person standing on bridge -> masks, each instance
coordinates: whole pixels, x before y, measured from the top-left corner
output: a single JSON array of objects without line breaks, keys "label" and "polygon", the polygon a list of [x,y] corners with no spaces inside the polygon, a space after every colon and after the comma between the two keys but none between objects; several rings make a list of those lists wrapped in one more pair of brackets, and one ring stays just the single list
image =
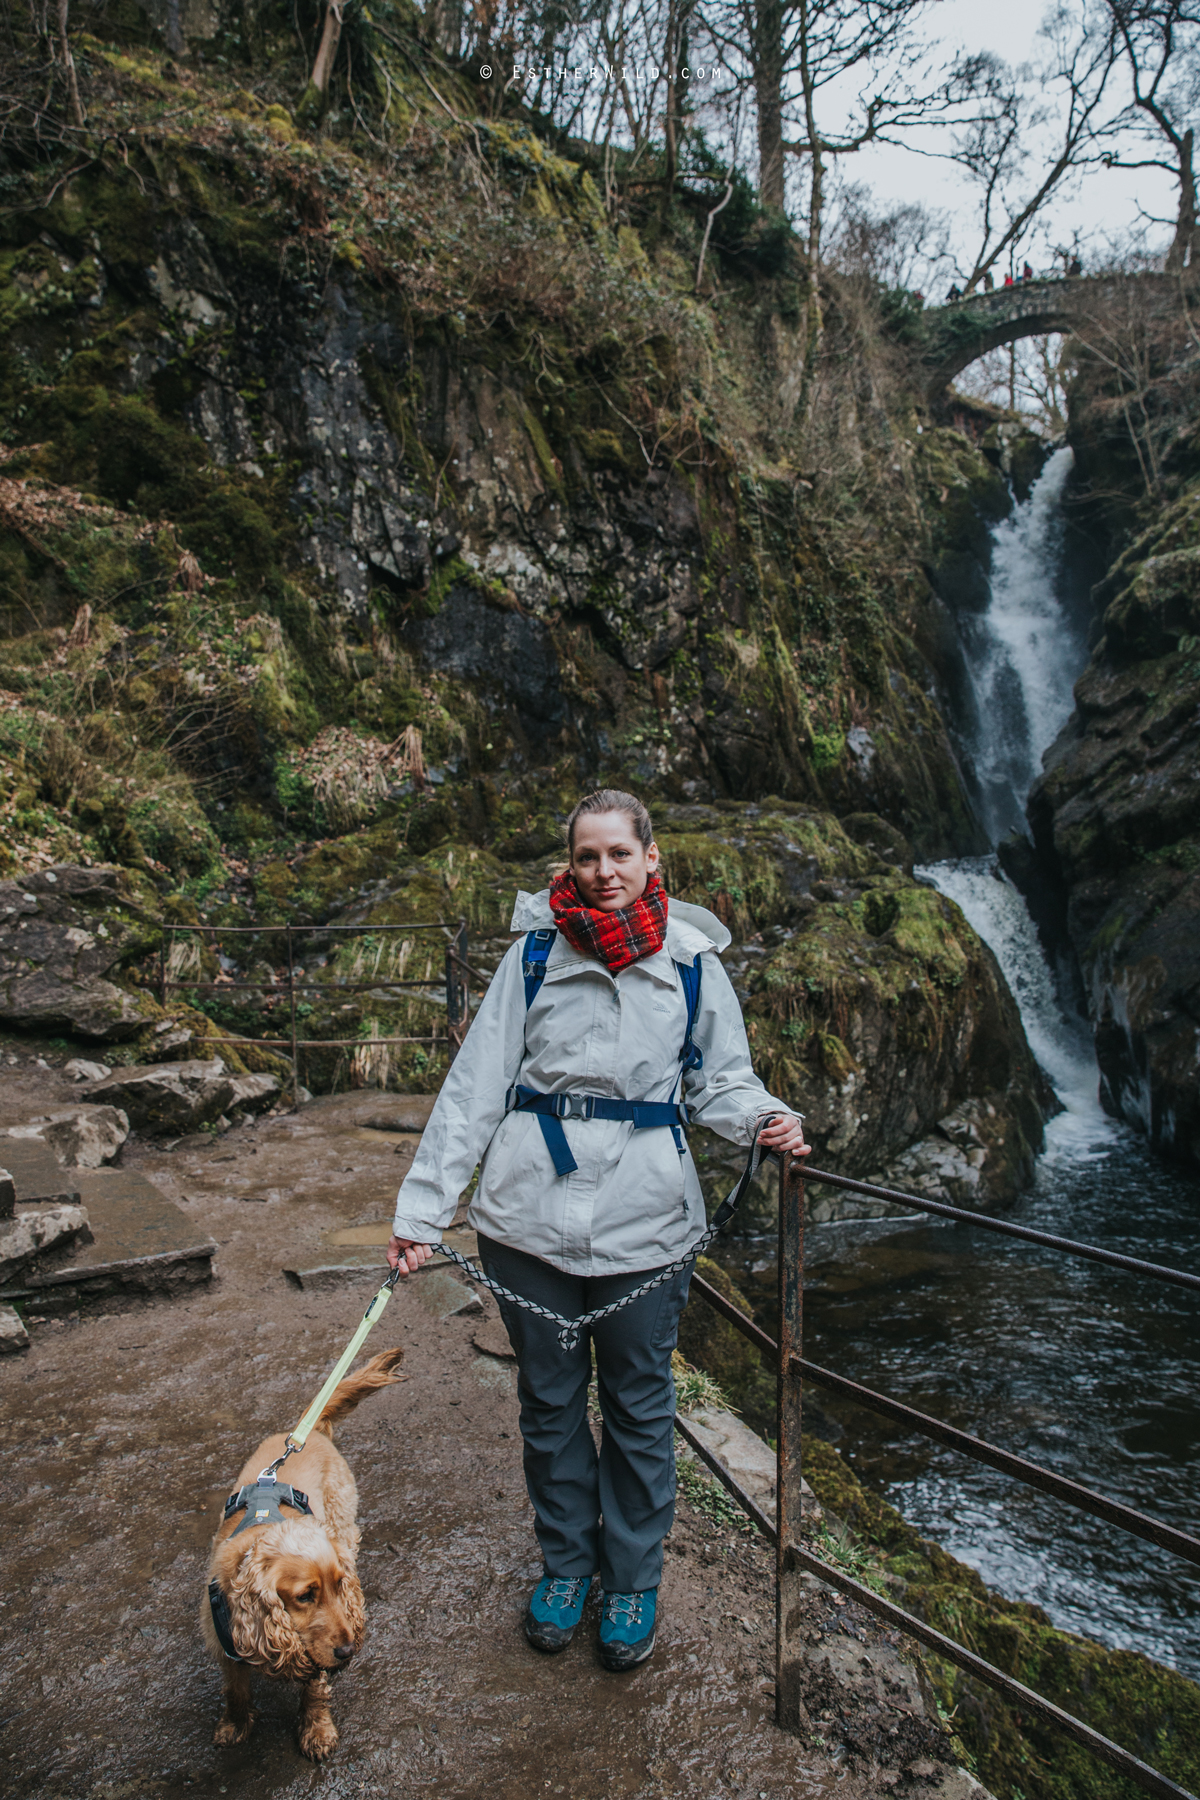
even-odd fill
[{"label": "person standing on bridge", "polygon": [[[523,935],[506,953],[447,1076],[398,1197],[388,1262],[403,1273],[415,1273],[449,1224],[478,1164],[480,1176],[469,1209],[485,1274],[523,1298],[571,1319],[622,1298],[687,1254],[706,1228],[704,1201],[677,1108],[735,1142],[806,1156],[802,1122],[755,1077],[739,1003],[719,958],[731,935],[711,912],[666,896],[648,812],[633,795],[603,788],[579,801],[567,821],[568,866],[542,894],[518,893],[511,929]],[[524,1615],[526,1637],[543,1652],[565,1649],[579,1623],[594,1573],[602,1583],[600,1657],[610,1671],[634,1667],[653,1652],[664,1537],[675,1513],[674,1392],[670,1363],[690,1279],[690,1265],[562,1348],[556,1325],[504,1300],[499,1305],[517,1361],[525,1475],[544,1567]],[[603,1432],[597,1455],[587,1411],[593,1347]]]},{"label": "person standing on bridge", "polygon": [[994,290],[995,283],[992,272],[989,268],[983,275],[983,286],[986,292],[990,292]]}]

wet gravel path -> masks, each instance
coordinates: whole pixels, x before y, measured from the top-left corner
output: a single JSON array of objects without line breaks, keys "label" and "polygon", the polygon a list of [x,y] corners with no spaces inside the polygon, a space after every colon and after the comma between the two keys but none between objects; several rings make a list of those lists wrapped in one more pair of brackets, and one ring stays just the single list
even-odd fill
[{"label": "wet gravel path", "polygon": [[285,1683],[257,1683],[258,1722],[245,1746],[214,1748],[220,1679],[201,1642],[197,1618],[209,1541],[237,1469],[261,1436],[291,1424],[311,1396],[372,1290],[364,1278],[314,1293],[287,1285],[281,1267],[336,1229],[385,1219],[411,1143],[361,1129],[361,1096],[165,1151],[130,1144],[125,1153],[220,1242],[215,1282],[187,1297],[33,1325],[32,1349],[0,1364],[0,1489],[5,1547],[0,1643],[6,1677],[0,1716],[0,1792],[17,1800],[182,1800],[182,1796],[446,1796],[508,1800],[559,1794],[585,1800],[905,1794],[958,1799],[974,1789],[929,1760],[946,1752],[908,1687],[870,1669],[889,1658],[875,1629],[814,1585],[805,1603],[814,1659],[808,1739],[773,1729],[771,1552],[757,1539],[719,1527],[684,1505],[669,1543],[658,1648],[650,1664],[622,1678],[604,1672],[595,1653],[596,1602],[567,1653],[546,1659],[526,1646],[519,1627],[527,1594],[540,1570],[521,1473],[513,1365],[475,1348],[479,1316],[445,1316],[425,1273],[398,1293],[371,1348],[404,1345],[406,1382],[365,1402],[337,1434],[358,1481],[369,1633],[360,1658],[335,1681],[334,1714],[343,1738],[332,1762],[317,1770],[295,1748],[296,1691]]}]

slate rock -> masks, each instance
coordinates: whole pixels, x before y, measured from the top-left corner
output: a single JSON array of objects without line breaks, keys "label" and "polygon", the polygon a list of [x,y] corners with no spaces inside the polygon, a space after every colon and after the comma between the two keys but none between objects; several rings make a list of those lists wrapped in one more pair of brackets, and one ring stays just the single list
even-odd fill
[{"label": "slate rock", "polygon": [[35,1138],[49,1146],[61,1167],[93,1169],[101,1167],[116,1156],[129,1135],[129,1119],[123,1111],[106,1105],[76,1107],[51,1114],[21,1127],[11,1127],[2,1135],[12,1138]]},{"label": "slate rock", "polygon": [[35,1257],[46,1251],[59,1247],[89,1231],[89,1217],[85,1208],[77,1206],[46,1207],[21,1214],[0,1224],[0,1284],[10,1279]]},{"label": "slate rock", "polygon": [[110,1074],[111,1070],[108,1065],[81,1059],[72,1059],[64,1065],[63,1073],[75,1082],[102,1080]]},{"label": "slate rock", "polygon": [[238,1108],[254,1111],[268,1104],[280,1090],[277,1078],[266,1074],[234,1075],[228,1072],[222,1059],[215,1056],[210,1062],[196,1060],[119,1069],[83,1090],[85,1098],[121,1108],[135,1127],[148,1132],[178,1136],[214,1121]]},{"label": "slate rock", "polygon": [[0,1355],[16,1353],[28,1347],[30,1342],[28,1331],[14,1307],[7,1305],[0,1305]]}]

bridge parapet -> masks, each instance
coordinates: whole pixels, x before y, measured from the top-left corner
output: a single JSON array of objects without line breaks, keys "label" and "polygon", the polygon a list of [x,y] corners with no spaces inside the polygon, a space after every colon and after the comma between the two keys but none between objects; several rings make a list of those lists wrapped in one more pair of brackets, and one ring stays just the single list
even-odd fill
[{"label": "bridge parapet", "polygon": [[963,369],[991,350],[1027,337],[1080,329],[1127,294],[1132,281],[1147,304],[1172,297],[1178,290],[1174,277],[1149,273],[1135,276],[1064,277],[1016,283],[927,310],[922,319],[925,330],[924,362],[929,372],[928,393],[934,401]]}]

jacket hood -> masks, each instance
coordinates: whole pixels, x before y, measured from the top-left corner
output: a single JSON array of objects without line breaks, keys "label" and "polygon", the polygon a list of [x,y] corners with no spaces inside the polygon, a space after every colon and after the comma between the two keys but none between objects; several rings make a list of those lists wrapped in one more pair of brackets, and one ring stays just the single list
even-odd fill
[{"label": "jacket hood", "polygon": [[[723,951],[732,942],[730,932],[710,910],[669,896],[666,947],[674,960],[692,963],[697,955],[709,950]],[[548,887],[535,895],[519,889],[515,901],[510,930],[515,933],[554,927],[555,923],[550,904],[550,891]]]}]

